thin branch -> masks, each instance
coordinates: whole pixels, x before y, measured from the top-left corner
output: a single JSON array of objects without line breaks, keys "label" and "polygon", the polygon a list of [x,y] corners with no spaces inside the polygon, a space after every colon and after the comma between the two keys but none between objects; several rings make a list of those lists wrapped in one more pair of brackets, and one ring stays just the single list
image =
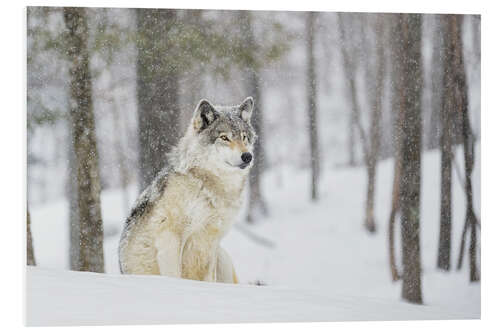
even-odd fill
[{"label": "thin branch", "polygon": [[459,270],[463,267],[462,266],[464,255],[466,238],[467,231],[469,227],[469,220],[467,219],[464,225],[462,232],[460,245],[459,256],[457,266],[457,270]]}]

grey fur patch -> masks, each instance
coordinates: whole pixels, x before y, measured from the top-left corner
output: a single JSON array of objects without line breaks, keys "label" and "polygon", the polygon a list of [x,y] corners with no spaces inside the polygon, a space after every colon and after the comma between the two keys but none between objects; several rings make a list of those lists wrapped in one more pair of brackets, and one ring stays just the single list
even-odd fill
[{"label": "grey fur patch", "polygon": [[[134,204],[130,214],[126,220],[120,239],[120,247],[126,240],[131,228],[151,209],[164,192],[166,189],[168,173],[170,172],[170,168],[166,167],[159,172],[153,181],[141,194]],[[119,260],[120,272],[123,273],[122,262],[120,255]]]}]

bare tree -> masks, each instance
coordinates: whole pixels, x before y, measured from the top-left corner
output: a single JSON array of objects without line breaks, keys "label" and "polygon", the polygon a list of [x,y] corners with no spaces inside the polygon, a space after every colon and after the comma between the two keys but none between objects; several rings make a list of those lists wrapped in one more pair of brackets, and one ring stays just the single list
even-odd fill
[{"label": "bare tree", "polygon": [[[389,221],[388,237],[389,247],[389,258],[391,277],[394,282],[400,279],[400,275],[397,268],[395,253],[395,227],[396,215],[400,209],[400,197],[401,175],[402,160],[401,159],[401,150],[399,147],[398,152],[395,156],[394,161],[394,169],[393,184],[391,205],[391,209]],[[398,145],[400,148],[400,143]]]},{"label": "bare tree", "polygon": [[[67,150],[68,158],[68,169],[66,184],[66,194],[68,198],[69,212],[69,237],[70,241],[69,260],[71,270],[79,270],[80,262],[80,235],[78,206],[79,208],[78,199],[77,176],[77,170],[76,155],[72,145],[69,145]],[[68,121],[69,132],[69,138],[68,142],[72,142],[73,132],[70,118]]]},{"label": "bare tree", "polygon": [[140,149],[139,154],[140,186],[143,190],[166,164],[166,155],[170,148],[176,144],[179,134],[179,76],[170,45],[168,37],[176,22],[176,10],[158,9],[137,9],[137,91]]},{"label": "bare tree", "polygon": [[433,15],[432,43],[431,88],[432,88],[430,97],[431,108],[430,113],[429,131],[426,145],[427,149],[434,149],[439,148],[441,135],[440,132],[440,121],[443,99],[443,76],[444,72],[443,68],[445,64],[443,62],[445,55],[444,40],[444,28],[443,21],[445,20],[444,15]]},{"label": "bare tree", "polygon": [[359,131],[362,147],[364,150],[367,142],[366,136],[360,122],[360,107],[356,91],[356,82],[357,66],[358,50],[355,48],[350,49],[348,39],[347,41],[346,22],[347,20],[346,15],[351,15],[353,14],[338,13],[338,24],[340,39],[343,66],[348,87],[348,92],[352,110],[349,117],[349,141],[352,158],[349,159],[354,163],[354,151],[355,137],[354,137],[356,130]]},{"label": "bare tree", "polygon": [[421,70],[421,14],[400,14],[399,25],[400,36],[399,41],[399,55],[402,77],[402,91],[400,105],[403,117],[402,140],[401,152],[402,156],[401,181],[400,193],[402,221],[403,273],[402,296],[407,301],[418,304],[422,304],[420,249],[420,199],[421,165],[421,92],[423,82]]},{"label": "bare tree", "polygon": [[367,169],[367,193],[365,219],[365,228],[370,232],[376,232],[376,226],[374,212],[375,189],[376,177],[376,169],[380,146],[381,135],[380,122],[381,122],[382,110],[383,89],[385,74],[385,64],[384,45],[385,39],[384,14],[378,14],[375,25],[375,30],[377,35],[376,46],[376,76],[374,81],[375,85],[374,90],[375,93],[370,122],[370,145],[366,159]]},{"label": "bare tree", "polygon": [[118,163],[118,170],[120,178],[120,184],[122,192],[122,200],[123,210],[126,215],[128,212],[130,199],[129,201],[128,191],[127,189],[129,182],[129,178],[130,178],[126,163],[126,156],[121,139],[123,137],[122,132],[119,111],[117,105],[118,103],[113,97],[110,102],[111,104],[112,121],[113,125],[114,139],[114,145],[116,156]]},{"label": "bare tree", "polygon": [[318,128],[317,127],[317,99],[315,55],[314,56],[315,37],[316,13],[312,12],[308,12],[306,18],[306,25],[307,73],[307,97],[308,119],[308,126],[310,146],[311,172],[311,197],[313,201],[318,200],[318,188],[319,166]]},{"label": "bare tree", "polygon": [[[376,180],[376,167],[380,149],[380,143],[381,139],[380,126],[382,111],[383,85],[385,76],[384,33],[384,15],[379,15],[375,24],[375,29],[377,34],[376,47],[376,72],[374,75],[367,64],[364,69],[364,75],[369,78],[366,80],[370,85],[373,81],[372,93],[368,93],[371,107],[369,135],[366,134],[361,122],[360,109],[359,102],[356,95],[356,82],[358,55],[359,50],[352,48],[349,53],[346,32],[346,24],[344,14],[339,14],[339,26],[342,48],[342,52],[343,62],[350,93],[352,111],[350,123],[353,123],[360,136],[364,161],[367,168],[367,193],[364,226],[368,231],[372,233],[376,231],[376,225],[374,215],[375,186]],[[362,19],[360,25],[363,27],[371,23],[368,19]],[[366,34],[362,27],[361,36]],[[354,129],[350,128],[351,136]],[[361,44],[366,44],[366,39]],[[374,80],[370,78],[374,76]]]},{"label": "bare tree", "polygon": [[441,15],[442,27],[445,29],[444,34],[449,37],[444,40],[443,78],[442,81],[443,85],[441,97],[440,119],[441,129],[440,145],[441,155],[441,182],[440,205],[440,225],[438,255],[438,260],[437,264],[438,268],[445,270],[450,270],[451,236],[451,226],[452,173],[452,161],[453,157],[452,144],[452,122],[453,112],[456,108],[456,103],[454,99],[455,90],[453,60],[454,56],[455,38],[453,38],[453,23],[454,17],[450,15]]},{"label": "bare tree", "polygon": [[36,262],[34,254],[32,237],[31,228],[31,221],[30,217],[29,210],[27,210],[27,236],[26,240],[27,244],[27,265],[35,266]]},{"label": "bare tree", "polygon": [[395,247],[395,226],[397,213],[400,212],[400,193],[401,175],[402,159],[401,151],[403,119],[402,110],[400,103],[403,97],[401,94],[403,93],[401,83],[402,85],[399,55],[399,46],[398,39],[400,35],[399,26],[399,15],[391,15],[390,54],[391,52],[391,102],[393,129],[394,169],[391,208],[388,230],[389,254],[390,269],[392,280],[396,281],[400,279],[400,275],[396,264]]},{"label": "bare tree", "polygon": [[256,51],[257,47],[254,34],[252,13],[249,11],[239,11],[239,19],[241,26],[242,39],[247,47],[247,52],[250,53],[243,69],[246,83],[249,94],[254,98],[254,109],[252,119],[252,123],[258,137],[254,147],[254,163],[250,172],[249,183],[249,205],[247,219],[248,223],[253,223],[258,216],[263,216],[267,215],[267,206],[262,194],[261,187],[261,175],[264,165],[264,141],[262,108],[260,82],[259,67],[256,61]]},{"label": "bare tree", "polygon": [[463,16],[459,15],[453,15],[450,19],[450,38],[453,45],[453,59],[452,63],[454,70],[454,98],[457,108],[462,114],[462,128],[465,169],[465,178],[466,200],[467,204],[466,217],[462,234],[460,249],[458,268],[461,268],[464,255],[465,238],[467,231],[470,231],[469,258],[470,264],[470,282],[480,281],[479,271],[477,265],[477,231],[479,224],[473,208],[473,200],[472,181],[471,177],[474,164],[474,138],[470,127],[469,112],[468,89],[463,52],[462,32]]},{"label": "bare tree", "polygon": [[349,115],[349,120],[348,143],[348,165],[352,167],[356,165],[355,151],[356,137],[356,128],[355,124],[354,113],[350,112]]},{"label": "bare tree", "polygon": [[70,61],[70,112],[72,123],[73,147],[76,155],[78,206],[79,218],[80,254],[78,270],[85,271],[104,272],[103,239],[103,234],[100,199],[100,181],[95,131],[95,126],[92,99],[92,83],[89,66],[87,14],[84,8],[72,8],[66,7],[63,12],[65,24],[68,30],[67,36],[68,54]]}]

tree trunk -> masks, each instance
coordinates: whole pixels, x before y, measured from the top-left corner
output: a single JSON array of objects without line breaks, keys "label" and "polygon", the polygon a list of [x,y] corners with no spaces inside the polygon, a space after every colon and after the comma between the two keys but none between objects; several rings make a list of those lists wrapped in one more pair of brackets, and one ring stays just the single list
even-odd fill
[{"label": "tree trunk", "polygon": [[[252,119],[252,124],[257,134],[258,138],[254,146],[254,164],[250,171],[249,184],[249,205],[247,219],[248,223],[254,223],[259,217],[266,216],[268,212],[266,203],[261,192],[261,175],[264,165],[264,141],[261,93],[258,67],[254,58],[256,55],[252,53],[252,59],[244,68],[244,72],[248,94],[254,98],[254,107]],[[241,32],[248,48],[252,52],[257,48],[254,35],[251,13],[250,11],[239,11],[240,18]]]},{"label": "tree trunk", "polygon": [[399,210],[400,206],[399,202],[401,177],[401,158],[396,156],[395,161],[393,185],[392,194],[391,211],[389,221],[388,242],[389,240],[389,257],[391,277],[394,282],[400,279],[400,275],[398,271],[396,263],[395,250],[395,227],[396,215]]},{"label": "tree trunk", "polygon": [[73,145],[76,156],[77,168],[77,183],[80,241],[80,264],[78,268],[81,271],[104,272],[103,235],[100,200],[100,182],[92,100],[92,84],[89,65],[89,55],[87,46],[88,32],[86,12],[84,8],[66,8],[64,10],[64,19],[68,32],[68,55],[71,62],[70,67],[70,112],[72,121],[73,139]]},{"label": "tree trunk", "polygon": [[306,21],[307,61],[307,91],[308,125],[310,143],[311,175],[311,199],[314,201],[318,200],[318,188],[319,166],[319,153],[318,140],[317,117],[316,111],[317,105],[316,70],[314,54],[315,38],[315,23],[316,13],[308,11]]},{"label": "tree trunk", "polygon": [[351,58],[356,58],[353,51],[349,55],[344,15],[343,13],[338,13],[338,22],[341,45],[342,57],[345,76],[346,81],[347,81],[349,97],[351,101],[352,112],[350,120],[352,127],[358,130],[361,141],[361,146],[363,151],[363,155],[366,163],[367,149],[367,140],[359,118],[360,118],[360,106],[357,98],[356,89],[356,81],[355,79],[357,71],[356,61]]},{"label": "tree trunk", "polygon": [[355,121],[353,112],[349,112],[349,121],[348,142],[348,155],[349,157],[348,164],[350,167],[354,167],[356,163],[355,154],[355,134],[356,136],[355,129]]},{"label": "tree trunk", "polygon": [[[67,197],[69,200],[69,227],[70,235],[69,233],[70,243],[69,256],[70,270],[79,270],[80,262],[80,230],[79,226],[78,201],[77,174],[77,169],[76,156],[73,148],[70,144],[68,147],[68,170],[66,186],[67,188]],[[73,136],[73,132],[71,124],[69,122],[70,134],[69,143]]]},{"label": "tree trunk", "polygon": [[452,163],[453,156],[452,147],[452,119],[455,108],[454,97],[454,90],[455,88],[453,74],[454,70],[453,57],[454,49],[451,26],[453,18],[450,14],[441,17],[442,25],[445,30],[445,35],[449,37],[444,40],[443,82],[441,108],[440,113],[441,135],[440,139],[441,159],[441,183],[440,206],[440,225],[438,255],[438,260],[437,264],[438,268],[448,271],[450,267],[451,239],[451,229]]},{"label": "tree trunk", "polygon": [[378,14],[375,28],[377,35],[376,55],[377,59],[377,70],[375,80],[375,93],[370,122],[370,140],[371,144],[367,164],[367,176],[368,174],[365,220],[365,228],[373,234],[376,230],[376,226],[374,214],[374,208],[376,176],[376,169],[380,146],[380,124],[382,113],[382,108],[383,88],[385,73],[384,40],[385,42],[384,25],[385,16],[382,14]]},{"label": "tree trunk", "polygon": [[27,210],[27,259],[27,265],[35,266],[36,262],[34,254],[32,237],[31,228],[31,222],[30,217],[29,210]]},{"label": "tree trunk", "polygon": [[125,215],[128,213],[130,200],[128,194],[129,173],[126,164],[126,156],[124,152],[123,146],[121,142],[122,134],[120,123],[120,116],[118,111],[117,102],[113,99],[111,102],[111,108],[113,121],[114,143],[114,147],[116,155],[118,162],[118,171],[120,179],[120,183],[122,191],[122,201],[123,211]]},{"label": "tree trunk", "polygon": [[253,223],[258,217],[267,216],[268,212],[266,203],[261,192],[261,175],[264,164],[263,135],[261,100],[259,79],[258,75],[255,71],[251,71],[250,78],[250,95],[254,97],[254,108],[252,120],[253,126],[258,136],[258,138],[254,146],[254,154],[255,158],[253,166],[250,172],[249,183],[249,189],[250,193],[249,202],[249,209],[247,217],[248,222]]},{"label": "tree trunk", "polygon": [[439,147],[441,135],[440,130],[440,122],[443,99],[443,85],[444,87],[443,76],[444,72],[443,67],[445,64],[443,60],[445,56],[444,51],[444,43],[445,41],[443,37],[445,27],[443,23],[445,23],[445,15],[434,15],[434,27],[432,41],[432,57],[431,80],[431,85],[432,89],[431,94],[431,117],[429,125],[429,135],[427,145],[427,149],[435,149]]},{"label": "tree trunk", "polygon": [[400,194],[401,176],[402,160],[401,152],[402,136],[403,118],[401,104],[403,91],[401,85],[402,81],[399,57],[399,46],[398,41],[400,37],[399,24],[399,15],[393,15],[391,21],[391,40],[390,44],[391,60],[391,102],[393,130],[394,170],[392,196],[391,209],[388,232],[390,272],[393,281],[397,281],[401,277],[397,269],[395,251],[395,226],[397,213],[400,211]]},{"label": "tree trunk", "polygon": [[[451,40],[454,45],[454,56],[452,64],[455,70],[455,98],[457,109],[461,111],[462,115],[462,129],[463,145],[465,168],[465,181],[467,208],[463,234],[470,230],[469,258],[470,264],[470,282],[480,281],[480,277],[477,265],[477,233],[478,223],[477,218],[474,212],[473,204],[472,177],[472,173],[474,161],[474,142],[470,125],[468,106],[468,86],[466,76],[463,54],[462,32],[463,16],[459,15],[453,15],[450,20]],[[464,254],[461,254],[459,259],[460,263]]]},{"label": "tree trunk", "polygon": [[173,61],[174,56],[168,52],[173,52],[174,45],[170,45],[168,40],[169,30],[176,24],[176,11],[161,9],[137,9],[137,31],[138,35],[137,44],[137,93],[140,149],[139,154],[140,186],[142,190],[149,185],[156,175],[167,164],[166,153],[177,143],[179,136],[179,74]]},{"label": "tree trunk", "polygon": [[402,143],[401,196],[402,228],[403,270],[402,298],[412,303],[422,304],[421,277],[420,250],[420,227],[419,222],[421,167],[421,94],[422,84],[421,61],[421,14],[401,14],[399,24],[401,33],[399,58],[401,62],[402,78],[402,95],[401,105],[403,117]]},{"label": "tree trunk", "polygon": [[376,163],[370,160],[370,162],[367,168],[367,196],[365,210],[365,219],[364,226],[367,231],[371,233],[376,233],[376,227],[374,215],[374,203],[375,181]]}]

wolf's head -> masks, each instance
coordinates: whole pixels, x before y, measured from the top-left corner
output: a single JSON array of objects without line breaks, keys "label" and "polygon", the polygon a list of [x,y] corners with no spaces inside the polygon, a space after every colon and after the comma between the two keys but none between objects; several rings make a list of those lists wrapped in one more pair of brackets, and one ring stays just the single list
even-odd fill
[{"label": "wolf's head", "polygon": [[225,171],[240,172],[246,173],[252,165],[254,159],[253,154],[253,146],[257,136],[251,124],[251,117],[254,105],[253,97],[247,97],[240,105],[232,106],[217,106],[204,99],[200,101],[196,107],[187,132],[177,148],[177,165],[184,169],[194,166]]}]

